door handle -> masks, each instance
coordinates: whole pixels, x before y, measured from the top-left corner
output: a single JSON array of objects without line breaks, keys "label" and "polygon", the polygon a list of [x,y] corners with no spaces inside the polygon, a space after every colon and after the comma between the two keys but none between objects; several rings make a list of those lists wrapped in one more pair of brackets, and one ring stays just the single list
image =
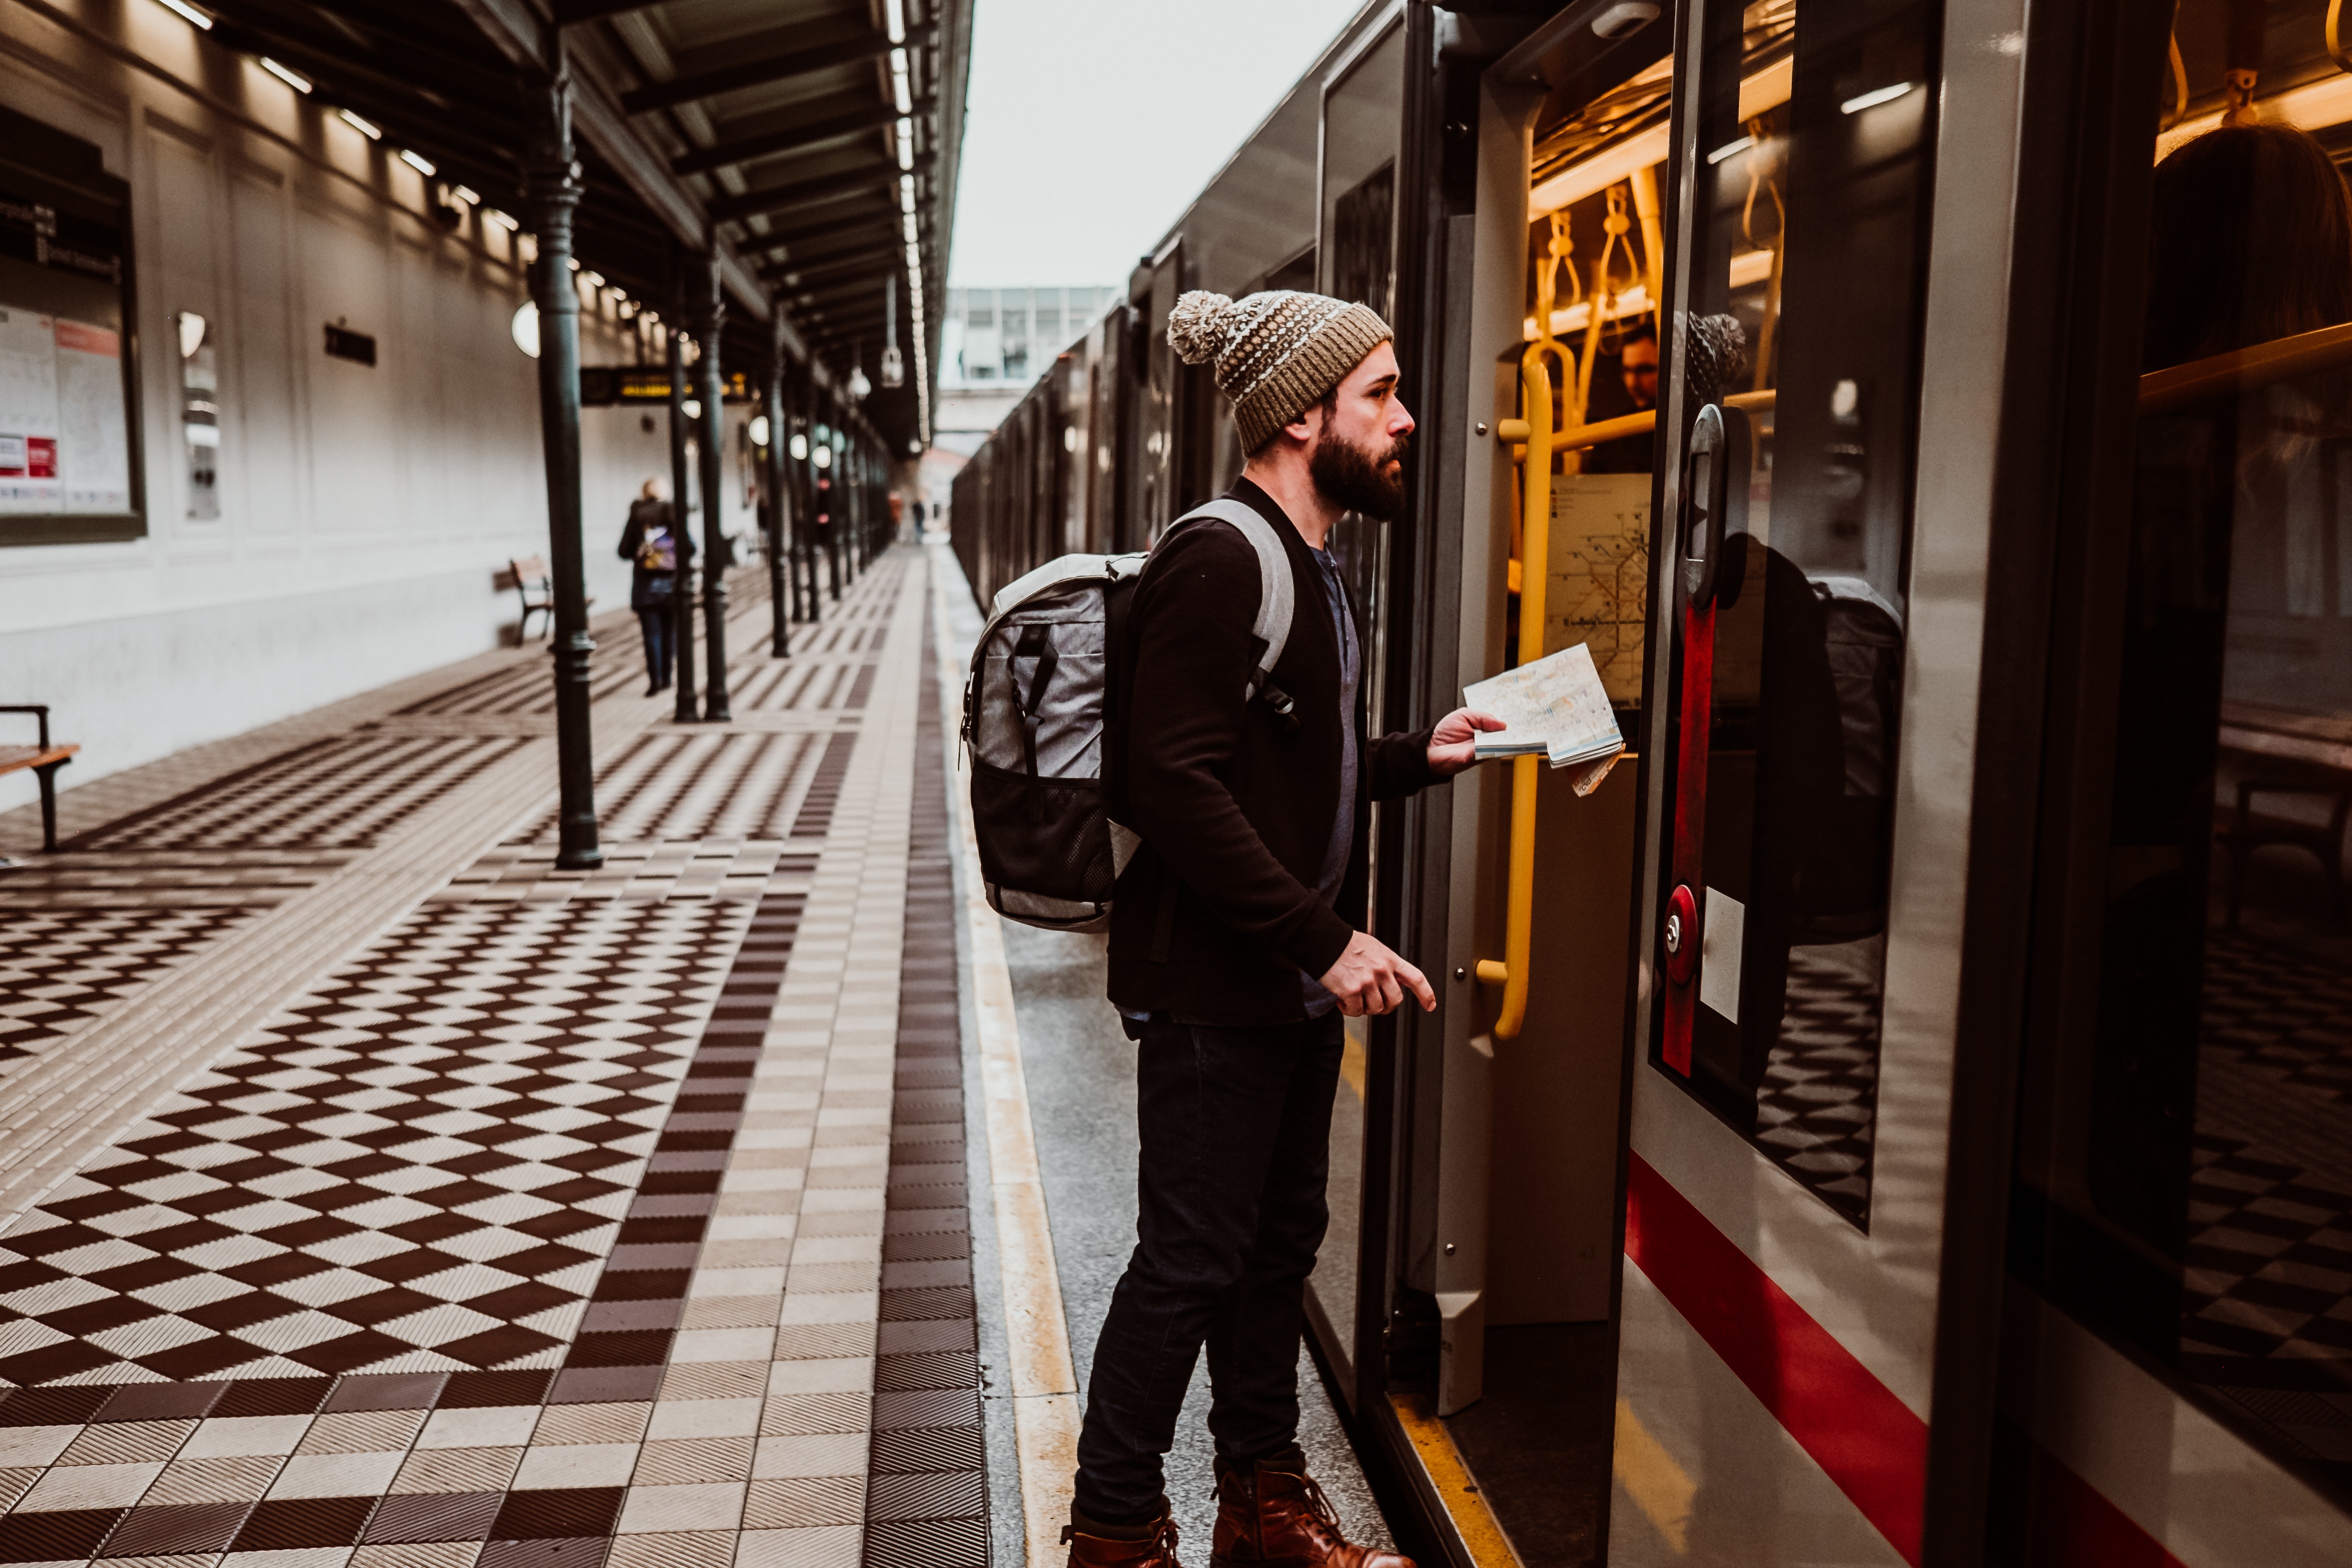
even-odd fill
[{"label": "door handle", "polygon": [[1725,535],[1727,437],[1720,407],[1711,403],[1699,409],[1692,429],[1686,461],[1683,501],[1684,505],[1685,584],[1687,600],[1693,609],[1703,610],[1713,605]]},{"label": "door handle", "polygon": [[1703,918],[1698,890],[1704,884],[1704,842],[1719,574],[1732,499],[1728,492],[1732,437],[1720,406],[1710,403],[1697,412],[1687,445],[1675,538],[1683,555],[1684,600],[1675,617],[1680,628],[1677,751],[1671,872],[1675,885],[1664,912],[1659,939],[1666,972],[1662,1055],[1668,1068],[1686,1077],[1691,1069]]}]

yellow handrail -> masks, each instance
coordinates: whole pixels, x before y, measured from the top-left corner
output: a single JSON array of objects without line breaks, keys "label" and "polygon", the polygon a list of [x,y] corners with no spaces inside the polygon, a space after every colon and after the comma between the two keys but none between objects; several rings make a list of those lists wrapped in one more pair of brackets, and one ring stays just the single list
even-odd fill
[{"label": "yellow handrail", "polygon": [[[1543,656],[1554,429],[1549,376],[1544,362],[1544,339],[1522,354],[1525,439],[1519,659],[1523,665]],[[1524,1024],[1530,969],[1538,756],[1515,758],[1505,959],[1479,961],[1475,969],[1480,983],[1503,986],[1502,1008],[1492,1031],[1497,1039],[1514,1039]]]},{"label": "yellow handrail", "polygon": [[[1551,388],[1544,356],[1559,349],[1549,332],[1549,309],[1538,313],[1544,334],[1522,354],[1522,384],[1526,418],[1498,420],[1495,435],[1506,444],[1524,443],[1522,513],[1519,664],[1543,657],[1552,462],[1555,453],[1653,432],[1658,416],[1654,409],[1561,431],[1553,430]],[[2294,377],[2352,363],[2352,322],[2294,335],[2146,374],[2139,381],[2138,407],[2143,415],[2172,411],[2217,395],[2249,391]],[[1481,984],[1502,986],[1504,1000],[1492,1033],[1497,1039],[1514,1039],[1523,1027],[1530,973],[1538,757],[1515,757],[1504,959],[1477,961],[1475,973]],[[1725,406],[1748,411],[1768,411],[1776,405],[1776,393],[1769,389],[1723,396]]]}]

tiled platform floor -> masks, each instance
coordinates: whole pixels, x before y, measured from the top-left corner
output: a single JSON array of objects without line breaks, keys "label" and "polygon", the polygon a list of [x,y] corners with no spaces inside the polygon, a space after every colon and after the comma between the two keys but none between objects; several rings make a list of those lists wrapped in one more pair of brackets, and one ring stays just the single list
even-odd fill
[{"label": "tiled platform floor", "polygon": [[[926,703],[924,561],[906,551],[881,559],[782,664],[766,658],[756,581],[738,589],[732,725],[680,727],[636,690],[636,647],[625,623],[604,624],[595,715],[608,861],[587,875],[553,870],[547,669],[536,654],[496,654],[65,795],[66,852],[0,879],[0,1131],[27,1152],[0,1172],[0,1563],[183,1568],[755,1568],[985,1561],[938,711]],[[420,837],[445,847],[442,863],[381,868]],[[266,925],[328,910],[308,949]]]}]

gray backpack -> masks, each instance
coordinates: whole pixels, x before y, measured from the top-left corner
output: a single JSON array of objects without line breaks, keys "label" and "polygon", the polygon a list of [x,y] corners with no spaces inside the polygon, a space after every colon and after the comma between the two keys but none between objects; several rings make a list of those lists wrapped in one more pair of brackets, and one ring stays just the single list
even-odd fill
[{"label": "gray backpack", "polygon": [[[1140,840],[1128,826],[1122,769],[1126,748],[1128,610],[1149,554],[1059,556],[1000,590],[972,657],[963,699],[962,739],[971,757],[971,806],[987,898],[1000,914],[1045,930],[1092,931],[1108,923],[1114,883]],[[1285,546],[1272,525],[1244,503],[1220,498],[1188,513],[1161,534],[1159,544],[1198,520],[1216,520],[1235,528],[1255,547],[1260,564],[1260,602],[1253,631],[1260,651],[1244,694],[1288,716],[1289,699],[1267,680],[1286,645],[1293,616],[1295,587]]]}]

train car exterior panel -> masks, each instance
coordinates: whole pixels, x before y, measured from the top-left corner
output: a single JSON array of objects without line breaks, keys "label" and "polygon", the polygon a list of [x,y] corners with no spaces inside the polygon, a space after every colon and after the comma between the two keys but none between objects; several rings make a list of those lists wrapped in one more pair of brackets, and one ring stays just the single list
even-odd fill
[{"label": "train car exterior panel", "polygon": [[[1381,667],[1376,723],[1423,721],[1515,658],[1524,470],[1502,424],[1519,417],[1525,347],[1582,322],[1572,423],[1585,420],[1592,363],[1645,318],[1660,327],[1643,681],[1625,710],[1639,756],[1592,802],[1537,792],[1536,942],[1526,1028],[1506,1031],[1478,967],[1506,949],[1512,779],[1496,768],[1379,817],[1376,930],[1442,977],[1439,1012],[1352,1030],[1328,1240],[1309,1316],[1341,1392],[1423,1502],[1436,1550],[1465,1568],[1488,1562],[1493,1535],[1560,1526],[1589,1562],[2297,1563],[2344,1559],[2352,1530],[2307,1370],[2267,1363],[2211,1388],[2163,1353],[2163,1261],[2102,1215],[2085,1163],[2101,1145],[2089,1046],[2105,836],[2102,652],[2063,646],[2121,604],[2131,419],[2147,155],[2136,88],[2097,85],[2162,53],[2151,24],[2120,7],[2061,17],[1998,0],[1847,8],[1696,0],[1668,12],[1583,0],[1550,14],[1368,5],[1135,272],[1129,308],[1084,342],[959,482],[957,543],[982,594],[1077,542],[1134,547],[1239,466],[1222,406],[1161,341],[1179,291],[1294,286],[1380,295],[1401,325],[1420,433],[1413,517],[1345,542]],[[1885,768],[1882,890],[1866,921],[1811,942],[1868,958],[1865,1089],[1831,1107],[1861,1117],[1861,1165],[1825,1178],[1713,1089],[1675,1057],[1661,917],[1676,881],[1716,879],[1678,863],[1683,686],[1691,681],[1685,455],[1701,403],[1714,399],[1769,457],[1743,489],[1742,543],[1890,626]],[[2336,133],[2345,89],[2284,20],[2267,33],[2270,117]],[[2074,1235],[2131,1264],[2142,1323],[2104,1321],[2084,1280],[2028,1256]],[[1727,679],[1717,816],[1744,843],[1758,742],[1736,729],[1754,652]],[[1679,334],[1692,320],[1732,314],[1763,363],[1702,384]],[[1593,272],[1597,216],[1636,217],[1646,167],[1666,181],[1653,213],[1616,227],[1648,293]],[[2203,73],[2221,57],[2217,5],[2185,5],[2179,45]],[[1547,228],[1587,270],[1565,306],[1534,284]],[[1717,1052],[1743,996],[1734,945],[1711,956]],[[1614,1480],[1574,1469],[1591,1447],[1541,1432],[1538,1411],[1565,1431],[1611,1433]],[[2263,1415],[2258,1376],[2276,1374],[2300,1415]],[[1622,117],[1577,144],[1571,132],[1595,104]],[[1766,190],[1787,214],[1779,231],[1753,227]],[[1808,1113],[1801,1073],[1775,1114]],[[2221,114],[2201,106],[2158,153]],[[1477,1477],[1475,1510],[1440,1478]]]}]

